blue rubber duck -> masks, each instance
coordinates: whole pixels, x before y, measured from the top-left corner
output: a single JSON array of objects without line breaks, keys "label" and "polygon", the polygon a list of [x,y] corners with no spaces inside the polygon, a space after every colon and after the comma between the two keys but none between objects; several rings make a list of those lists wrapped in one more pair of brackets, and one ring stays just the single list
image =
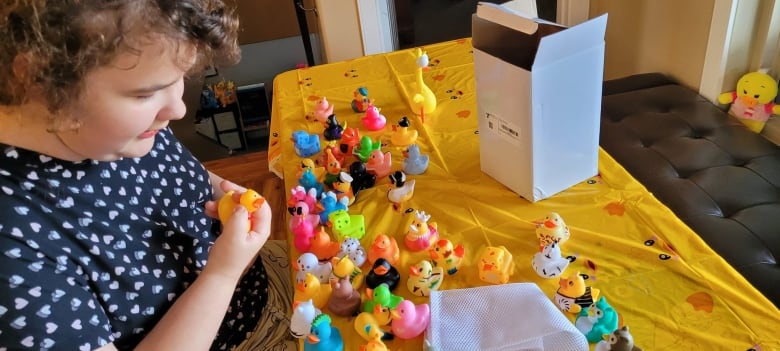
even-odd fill
[{"label": "blue rubber duck", "polygon": [[603,335],[610,334],[618,328],[619,319],[616,310],[609,304],[603,295],[597,302],[592,304],[588,307],[581,310],[578,314],[575,321],[575,327],[582,332],[590,343],[595,343],[603,339]]},{"label": "blue rubber duck", "polygon": [[311,331],[304,343],[304,351],[344,351],[344,346],[343,339],[338,329],[331,325],[332,321],[330,315],[324,314],[317,315],[312,322]]},{"label": "blue rubber duck", "polygon": [[294,147],[297,155],[304,158],[317,154],[320,150],[320,142],[319,135],[315,134],[310,134],[304,130],[297,130],[292,133],[292,140],[294,143]]},{"label": "blue rubber duck", "polygon": [[404,158],[403,165],[403,170],[406,174],[411,175],[419,175],[424,173],[427,169],[429,162],[429,155],[422,155],[419,148],[418,144],[411,144],[403,153]]}]

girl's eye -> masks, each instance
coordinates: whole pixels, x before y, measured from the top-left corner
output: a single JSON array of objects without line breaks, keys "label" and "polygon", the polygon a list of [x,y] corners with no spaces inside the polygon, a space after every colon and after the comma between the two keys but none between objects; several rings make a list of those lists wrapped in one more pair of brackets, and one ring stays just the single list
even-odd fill
[{"label": "girl's eye", "polygon": [[150,98],[154,95],[150,94],[148,95],[141,95],[135,96],[136,99],[141,100],[145,100]]}]

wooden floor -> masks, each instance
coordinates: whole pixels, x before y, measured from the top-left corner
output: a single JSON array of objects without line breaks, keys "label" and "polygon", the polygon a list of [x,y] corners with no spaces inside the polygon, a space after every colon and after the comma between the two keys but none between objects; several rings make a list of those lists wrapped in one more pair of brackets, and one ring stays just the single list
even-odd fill
[{"label": "wooden floor", "polygon": [[284,181],[268,170],[267,151],[257,152],[204,162],[206,169],[222,177],[242,186],[256,190],[265,197],[271,207],[273,214],[272,234],[269,240],[286,240],[285,219],[286,211]]}]

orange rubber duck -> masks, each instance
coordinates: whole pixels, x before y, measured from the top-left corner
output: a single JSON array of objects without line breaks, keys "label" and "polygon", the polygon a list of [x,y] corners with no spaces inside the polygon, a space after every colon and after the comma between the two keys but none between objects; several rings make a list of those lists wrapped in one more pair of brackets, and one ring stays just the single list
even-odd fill
[{"label": "orange rubber duck", "polygon": [[371,266],[379,258],[385,258],[391,265],[395,266],[398,264],[400,257],[400,251],[396,239],[385,234],[378,234],[368,250],[367,256],[368,262]]}]

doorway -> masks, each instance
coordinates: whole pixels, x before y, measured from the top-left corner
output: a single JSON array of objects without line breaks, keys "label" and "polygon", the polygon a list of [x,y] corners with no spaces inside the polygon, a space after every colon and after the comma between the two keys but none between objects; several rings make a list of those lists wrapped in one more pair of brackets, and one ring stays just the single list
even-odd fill
[{"label": "doorway", "polygon": [[[430,44],[444,41],[471,37],[471,15],[475,12],[478,0],[395,0],[395,6],[399,47],[402,49]],[[550,21],[556,21],[557,0],[536,0],[538,13],[540,18]],[[482,0],[483,2],[496,3],[503,3],[508,0]]]}]

